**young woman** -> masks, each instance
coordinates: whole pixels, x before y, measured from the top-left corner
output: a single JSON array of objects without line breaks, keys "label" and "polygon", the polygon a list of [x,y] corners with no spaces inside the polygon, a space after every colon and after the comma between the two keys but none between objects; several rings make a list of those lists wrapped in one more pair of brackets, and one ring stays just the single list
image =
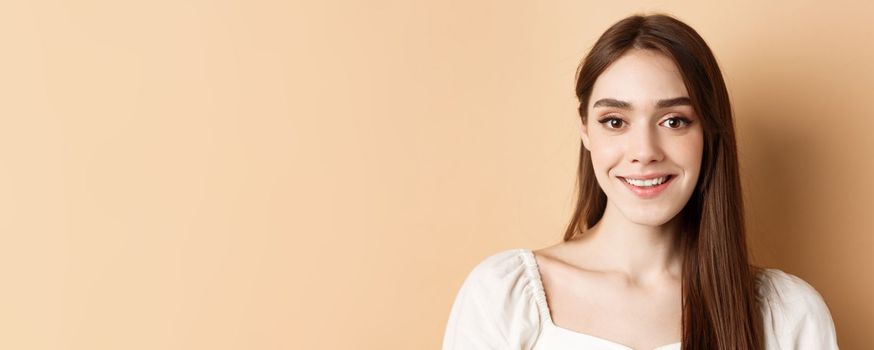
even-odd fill
[{"label": "young woman", "polygon": [[613,25],[600,37],[579,68],[576,87],[580,114],[581,150],[578,172],[579,196],[576,209],[562,242],[539,250],[517,249],[502,251],[484,259],[470,273],[455,298],[444,337],[443,350],[482,349],[602,349],[606,350],[695,349],[837,349],[834,326],[828,308],[816,290],[798,277],[778,270],[751,266],[748,261],[734,128],[728,94],[715,58],[702,38],[689,26],[667,15],[631,16]]}]

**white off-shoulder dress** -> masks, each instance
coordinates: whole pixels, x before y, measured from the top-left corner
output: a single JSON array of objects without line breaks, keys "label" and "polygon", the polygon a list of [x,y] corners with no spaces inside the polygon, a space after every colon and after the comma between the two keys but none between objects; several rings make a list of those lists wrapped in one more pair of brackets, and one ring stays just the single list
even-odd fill
[{"label": "white off-shoulder dress", "polygon": [[[484,259],[470,272],[459,290],[451,310],[443,341],[443,350],[517,349],[534,350],[633,350],[628,346],[557,326],[552,321],[536,260],[530,249],[512,249],[499,252]],[[804,349],[825,350],[838,349],[834,324],[827,306],[820,294],[810,285],[800,278],[777,269],[766,269],[758,293],[762,305],[766,350]],[[681,342],[664,345],[652,350],[680,350]]]}]

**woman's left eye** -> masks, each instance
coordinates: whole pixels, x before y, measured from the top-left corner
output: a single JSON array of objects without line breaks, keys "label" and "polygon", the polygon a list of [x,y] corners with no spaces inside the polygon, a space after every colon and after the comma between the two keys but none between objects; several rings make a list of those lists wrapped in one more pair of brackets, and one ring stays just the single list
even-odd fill
[{"label": "woman's left eye", "polygon": [[691,120],[688,119],[684,117],[671,117],[663,122],[663,124],[668,124],[665,126],[667,126],[672,129],[679,129],[683,127],[687,126],[691,124]]}]

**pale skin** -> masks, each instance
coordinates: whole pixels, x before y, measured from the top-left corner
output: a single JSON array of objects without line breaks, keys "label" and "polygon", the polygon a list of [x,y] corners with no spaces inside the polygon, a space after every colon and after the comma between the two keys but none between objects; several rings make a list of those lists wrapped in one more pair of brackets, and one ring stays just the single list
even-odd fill
[{"label": "pale skin", "polygon": [[[599,185],[607,195],[608,201],[603,218],[579,238],[534,251],[540,270],[553,323],[559,327],[592,336],[634,349],[646,350],[681,342],[681,252],[678,246],[678,215],[692,194],[699,174],[703,147],[703,132],[699,117],[685,98],[689,96],[677,67],[670,58],[654,51],[632,49],[612,64],[597,78],[587,107],[588,117],[585,123],[580,123],[580,134],[583,144],[592,153],[592,162]],[[618,176],[667,173],[676,176],[665,190],[654,198],[641,198],[629,190]]]}]

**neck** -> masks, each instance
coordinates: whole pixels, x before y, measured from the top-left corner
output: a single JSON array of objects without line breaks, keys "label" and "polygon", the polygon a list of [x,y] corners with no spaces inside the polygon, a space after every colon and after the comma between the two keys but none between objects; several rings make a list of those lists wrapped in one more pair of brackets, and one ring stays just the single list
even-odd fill
[{"label": "neck", "polygon": [[631,222],[613,206],[608,202],[607,207],[603,216],[599,222],[588,230],[579,240],[586,241],[587,250],[586,254],[592,256],[596,262],[599,270],[624,274],[629,280],[643,283],[668,278],[680,278],[682,265],[681,248],[679,247],[680,215],[676,216],[666,223],[658,226],[653,226]]}]

